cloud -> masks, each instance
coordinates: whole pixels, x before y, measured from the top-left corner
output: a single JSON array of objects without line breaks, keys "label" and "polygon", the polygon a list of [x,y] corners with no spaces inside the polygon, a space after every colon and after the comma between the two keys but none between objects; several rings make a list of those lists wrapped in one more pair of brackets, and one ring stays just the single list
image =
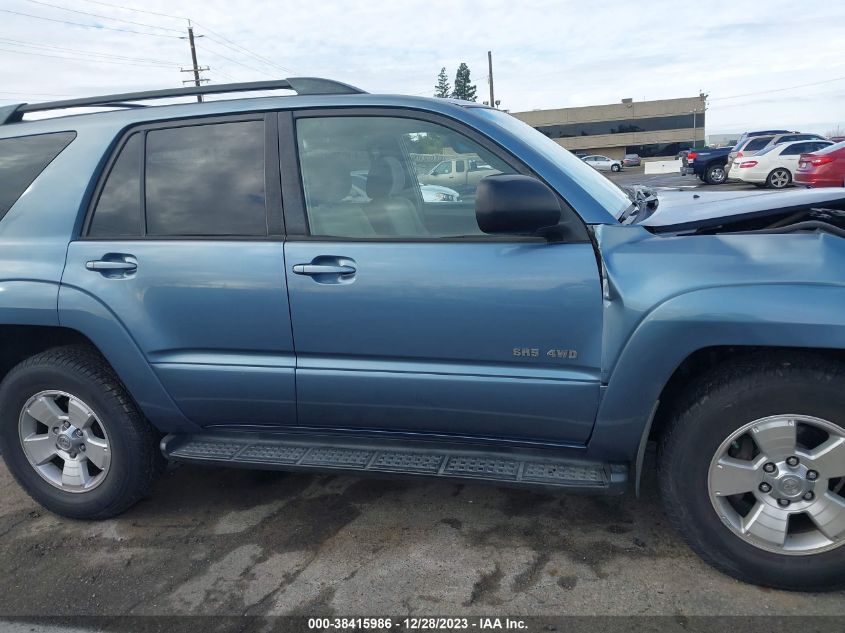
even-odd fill
[{"label": "cloud", "polygon": [[[703,12],[699,3],[657,0],[644,4],[539,0],[467,2],[441,0],[282,2],[267,0],[146,0],[143,10],[196,19],[197,49],[200,64],[212,68],[205,76],[215,82],[280,78],[294,73],[332,77],[377,92],[431,94],[439,69],[444,65],[452,78],[460,61],[468,62],[481,96],[487,94],[486,50],[494,50],[496,97],[511,111],[611,103],[630,96],[636,100],[692,96],[703,90],[713,97],[707,117],[708,134],[742,125],[817,127],[845,118],[838,97],[828,95],[837,83],[768,95],[760,101],[718,101],[718,97],[749,93],[845,76],[840,34],[845,8],[841,3],[803,4],[798,12],[792,0],[757,2],[711,1]],[[54,0],[54,4],[158,27],[153,28],[67,12],[23,0],[5,0],[3,9],[99,26],[86,28],[11,14],[1,14],[0,38],[0,100],[37,100],[39,94],[82,95],[177,86],[190,77],[179,69],[191,66],[188,44],[169,29],[185,29],[185,21],[77,0]],[[111,57],[81,59],[82,54],[10,43],[9,39],[56,47],[165,62],[154,66]],[[157,33],[153,36],[114,31],[106,27]],[[69,59],[31,55],[23,52],[73,57]],[[240,45],[273,63],[247,54]],[[789,21],[770,18],[787,14]]]}]

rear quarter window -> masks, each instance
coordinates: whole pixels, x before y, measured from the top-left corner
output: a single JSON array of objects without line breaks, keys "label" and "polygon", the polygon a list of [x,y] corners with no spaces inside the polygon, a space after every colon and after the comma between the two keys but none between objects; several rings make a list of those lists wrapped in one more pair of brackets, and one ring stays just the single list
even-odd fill
[{"label": "rear quarter window", "polygon": [[2,219],[20,197],[42,172],[76,137],[76,132],[69,131],[37,135],[0,139],[0,219]]}]

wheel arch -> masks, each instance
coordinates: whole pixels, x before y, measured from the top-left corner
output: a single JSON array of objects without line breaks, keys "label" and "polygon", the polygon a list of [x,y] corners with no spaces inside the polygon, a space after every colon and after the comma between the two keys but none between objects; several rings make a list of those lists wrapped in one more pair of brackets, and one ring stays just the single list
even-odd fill
[{"label": "wheel arch", "polygon": [[[819,354],[845,362],[845,318],[839,309],[845,299],[845,289],[833,286],[785,284],[762,284],[700,289],[676,296],[655,307],[636,326],[612,363],[589,445],[590,453],[635,464],[640,463],[646,441],[660,431],[671,408],[685,388],[699,376],[716,366],[750,354]],[[796,304],[802,309],[789,311]]]},{"label": "wheel arch", "polygon": [[49,349],[71,345],[83,345],[97,352],[109,365],[121,381],[132,399],[152,424],[161,431],[196,431],[197,427],[186,419],[166,393],[151,368],[138,349],[130,347],[125,343],[117,348],[109,347],[77,328],[55,325],[0,324],[0,382],[18,364],[24,360]]}]

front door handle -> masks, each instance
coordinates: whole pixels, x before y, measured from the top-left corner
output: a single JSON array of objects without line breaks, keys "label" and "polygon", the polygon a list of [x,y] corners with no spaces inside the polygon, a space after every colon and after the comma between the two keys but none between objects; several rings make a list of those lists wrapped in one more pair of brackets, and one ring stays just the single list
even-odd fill
[{"label": "front door handle", "polygon": [[346,275],[356,273],[356,267],[349,265],[327,264],[297,264],[292,267],[295,274],[311,276],[327,274]]}]

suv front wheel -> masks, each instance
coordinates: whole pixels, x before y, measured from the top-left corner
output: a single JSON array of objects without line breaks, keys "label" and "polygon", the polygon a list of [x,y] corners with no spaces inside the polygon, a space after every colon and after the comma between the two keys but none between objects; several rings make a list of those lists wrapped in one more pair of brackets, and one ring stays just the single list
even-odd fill
[{"label": "suv front wheel", "polygon": [[845,395],[842,388],[845,377],[842,365],[819,357],[753,356],[717,370],[701,381],[676,413],[660,444],[660,486],[668,517],[687,542],[706,561],[721,571],[748,582],[791,590],[830,590],[845,586]]},{"label": "suv front wheel", "polygon": [[22,362],[10,371],[0,385],[0,447],[10,472],[33,499],[54,513],[74,518],[93,519],[107,518],[121,513],[145,495],[151,485],[157,464],[156,435],[140,414],[111,368],[96,352],[84,346],[69,346],[45,351]]}]

